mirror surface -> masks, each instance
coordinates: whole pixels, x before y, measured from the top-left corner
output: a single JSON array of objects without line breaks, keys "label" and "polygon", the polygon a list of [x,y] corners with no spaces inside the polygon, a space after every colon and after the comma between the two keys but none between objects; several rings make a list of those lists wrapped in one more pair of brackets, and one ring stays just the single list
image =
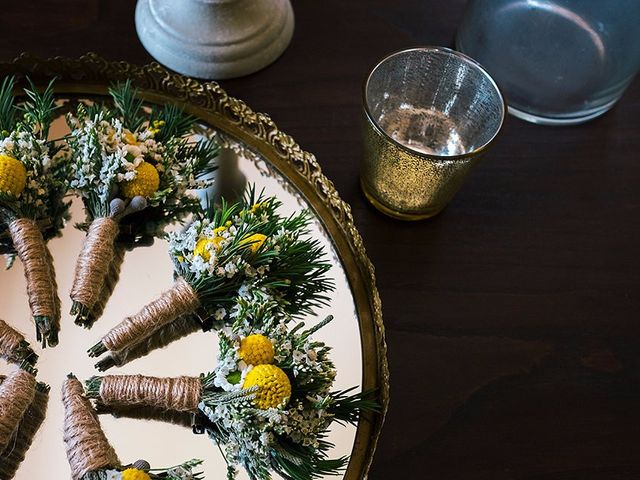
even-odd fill
[{"label": "mirror surface", "polygon": [[[89,358],[86,352],[102,335],[128,315],[135,313],[172,284],[172,267],[165,240],[158,240],[150,247],[140,247],[126,253],[119,281],[103,315],[89,331],[76,326],[68,312],[71,306],[69,295],[75,265],[85,234],[73,226],[85,218],[80,200],[75,198],[71,211],[72,217],[59,237],[47,242],[54,259],[62,310],[60,341],[59,346],[42,350],[35,340],[35,328],[32,322],[26,294],[26,287],[21,263],[17,259],[11,270],[0,270],[0,317],[23,333],[39,355],[37,379],[51,385],[51,391],[47,416],[15,478],[19,480],[38,478],[71,478],[63,443],[63,409],[60,392],[62,383],[70,371],[83,381],[98,373],[94,368],[95,359]],[[169,467],[193,458],[203,459],[205,478],[224,478],[226,465],[216,446],[205,435],[194,435],[190,429],[162,422],[124,418],[101,415],[102,426],[123,463],[144,459],[154,468]],[[320,240],[333,264],[330,274],[336,285],[330,304],[306,319],[306,325],[312,325],[331,313],[336,319],[317,333],[316,337],[332,347],[332,357],[338,373],[333,389],[338,390],[360,385],[362,380],[361,340],[354,298],[343,267],[330,238],[317,218],[312,224],[312,235]],[[217,135],[224,147],[220,158],[221,166],[217,173],[217,185],[233,186],[232,191],[244,182],[253,183],[268,195],[275,195],[283,203],[282,212],[288,214],[310,207],[293,185],[258,154],[244,145],[205,126],[205,135]],[[217,339],[215,332],[198,332],[122,367],[109,369],[108,374],[139,374],[157,376],[199,375],[216,367]],[[330,455],[334,458],[351,455],[357,428],[335,425],[328,439],[336,445]],[[57,118],[51,133],[52,138],[58,138],[68,131],[63,118]],[[1,363],[0,374],[5,374],[15,367]],[[237,478],[246,480],[247,476],[241,469]]]}]

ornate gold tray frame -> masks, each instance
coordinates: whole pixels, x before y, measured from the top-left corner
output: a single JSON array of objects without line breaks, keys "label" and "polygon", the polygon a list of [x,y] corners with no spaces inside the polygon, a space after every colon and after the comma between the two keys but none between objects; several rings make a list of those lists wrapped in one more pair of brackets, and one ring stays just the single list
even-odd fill
[{"label": "ornate gold tray frame", "polygon": [[366,478],[371,464],[388,405],[389,397],[389,375],[380,298],[376,287],[374,269],[366,254],[361,237],[354,224],[350,206],[341,199],[331,181],[324,176],[314,156],[304,150],[288,135],[280,131],[268,115],[254,112],[242,101],[229,96],[217,83],[199,81],[173,73],[154,63],[142,67],[123,62],[109,62],[95,54],[90,53],[77,59],[59,57],[44,59],[24,54],[10,63],[0,63],[0,74],[21,77],[27,75],[37,84],[43,84],[56,76],[55,92],[61,94],[86,95],[106,95],[109,84],[128,79],[140,90],[143,98],[152,103],[172,102],[181,104],[187,111],[213,127],[233,136],[258,152],[294,185],[314,210],[330,235],[342,262],[352,289],[359,319],[363,366],[362,389],[375,389],[382,408],[380,413],[364,415],[358,426],[351,458],[344,479],[351,480]]}]

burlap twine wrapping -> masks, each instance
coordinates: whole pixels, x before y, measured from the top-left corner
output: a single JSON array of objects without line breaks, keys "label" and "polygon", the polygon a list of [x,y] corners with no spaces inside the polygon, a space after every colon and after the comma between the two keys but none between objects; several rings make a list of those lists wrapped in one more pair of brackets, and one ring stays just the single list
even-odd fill
[{"label": "burlap twine wrapping", "polygon": [[9,361],[14,362],[21,361],[21,351],[24,351],[25,345],[25,339],[23,335],[14,329],[1,319],[0,320],[0,357],[4,358]]},{"label": "burlap twine wrapping", "polygon": [[0,388],[0,451],[4,452],[7,447],[11,442],[14,434],[26,411],[33,400],[35,395],[36,380],[33,374],[21,368],[16,370],[6,377]]},{"label": "burlap twine wrapping", "polygon": [[98,398],[103,404],[111,406],[146,406],[166,410],[170,410],[182,412],[192,412],[197,410],[202,391],[202,384],[200,378],[183,376],[172,378],[168,377],[162,378],[137,375],[110,375],[102,377]]},{"label": "burlap twine wrapping", "polygon": [[111,406],[98,402],[95,409],[101,414],[109,414],[116,418],[124,418],[157,421],[168,423],[187,428],[192,428],[193,420],[192,412],[181,412],[170,410],[166,410],[153,407],[143,406]]},{"label": "burlap twine wrapping", "polygon": [[104,281],[103,287],[90,311],[87,323],[90,328],[102,315],[111,296],[119,280],[122,265],[124,261],[126,250],[122,245],[115,244],[113,257],[110,262],[108,271]]},{"label": "burlap twine wrapping", "polygon": [[155,349],[162,348],[179,339],[201,330],[201,325],[199,321],[191,315],[185,315],[162,327],[141,341],[120,351],[113,351],[95,365],[100,371],[104,371],[114,366],[121,366],[136,359],[143,357]]},{"label": "burlap twine wrapping", "polygon": [[108,350],[118,351],[136,344],[148,337],[156,331],[180,317],[195,311],[199,305],[199,300],[194,290],[183,278],[179,277],[175,282],[172,288],[166,291],[158,298],[147,305],[135,315],[128,317],[106,334],[101,341]]},{"label": "burlap twine wrapping", "polygon": [[54,300],[54,307],[55,311],[53,320],[55,321],[55,326],[56,330],[60,330],[61,307],[61,303],[60,298],[58,294],[58,288],[56,276],[55,272],[54,261],[53,257],[49,249],[45,248],[47,258],[48,266],[49,264],[51,278],[50,279],[52,289],[55,293]]},{"label": "burlap twine wrapping", "polygon": [[107,439],[102,429],[97,415],[90,402],[84,395],[82,384],[75,378],[68,378],[64,383],[62,389],[62,399],[65,410],[64,423],[64,441],[68,459],[74,480],[79,480],[87,473],[101,469],[115,467],[120,465],[117,455]]},{"label": "burlap twine wrapping", "polygon": [[99,298],[115,254],[115,240],[119,231],[118,223],[110,217],[95,218],[91,223],[80,254],[77,261],[72,289],[70,295],[72,300],[78,302],[89,309],[93,308]]},{"label": "burlap twine wrapping", "polygon": [[53,327],[59,328],[60,317],[59,312],[59,301],[55,287],[55,276],[53,272],[53,266],[50,262],[51,258],[41,233],[36,223],[32,220],[24,218],[18,218],[8,225],[9,231],[18,256],[23,264],[26,279],[29,302],[33,316],[49,317]]},{"label": "burlap twine wrapping", "polygon": [[36,434],[45,418],[49,399],[48,388],[41,383],[36,389],[34,398],[26,412],[15,434],[15,438],[9,445],[4,452],[0,452],[0,479],[7,480],[13,478],[19,466],[23,462]]}]

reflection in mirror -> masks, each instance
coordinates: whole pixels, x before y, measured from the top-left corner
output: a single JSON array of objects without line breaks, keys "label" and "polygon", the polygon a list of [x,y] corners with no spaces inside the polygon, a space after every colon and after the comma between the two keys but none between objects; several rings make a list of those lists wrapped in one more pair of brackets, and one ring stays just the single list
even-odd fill
[{"label": "reflection in mirror", "polygon": [[[23,333],[40,357],[38,379],[51,385],[47,415],[15,477],[19,480],[34,478],[69,478],[70,472],[62,439],[64,410],[61,399],[61,386],[71,371],[83,381],[99,373],[94,367],[95,360],[88,358],[87,350],[123,319],[154,299],[173,284],[173,269],[166,240],[156,240],[152,245],[126,252],[118,282],[113,283],[113,293],[100,321],[89,330],[76,326],[68,313],[72,305],[69,297],[76,261],[86,234],[74,227],[74,223],[84,221],[81,201],[74,199],[71,208],[71,221],[65,226],[61,237],[50,240],[48,244],[54,260],[63,313],[58,347],[42,350],[34,340],[22,266],[18,261],[11,269],[0,272],[0,317]],[[102,427],[122,462],[130,463],[142,458],[155,467],[171,467],[192,458],[202,458],[206,478],[224,478],[227,466],[220,452],[206,436],[192,433],[190,416],[133,407],[112,407],[98,405]],[[311,223],[312,237],[318,240],[327,253],[332,265],[328,273],[336,285],[329,302],[305,318],[308,327],[333,314],[335,319],[316,333],[313,337],[332,346],[331,357],[338,371],[333,390],[344,390],[360,384],[362,377],[361,343],[354,298],[343,267],[330,238],[319,219],[314,218]],[[217,367],[218,340],[215,332],[202,332],[198,325],[186,321],[167,335],[171,341],[165,348],[155,350],[146,355],[132,351],[127,359],[115,358],[110,365],[109,374],[139,374],[158,377],[198,376]],[[267,195],[277,197],[282,203],[282,215],[290,215],[310,207],[294,186],[255,151],[226,134],[204,127],[206,136],[215,137],[224,147],[220,156],[221,168],[215,172],[216,182],[206,195],[215,198],[242,190],[245,184],[254,184]],[[356,429],[352,426],[333,425],[328,440],[336,445],[328,456],[335,458],[351,455]],[[58,117],[50,135],[57,138],[67,132],[64,120]],[[0,373],[8,376],[14,369],[2,363]],[[249,478],[245,472],[240,471],[238,478]],[[111,263],[119,262],[117,254]]]}]

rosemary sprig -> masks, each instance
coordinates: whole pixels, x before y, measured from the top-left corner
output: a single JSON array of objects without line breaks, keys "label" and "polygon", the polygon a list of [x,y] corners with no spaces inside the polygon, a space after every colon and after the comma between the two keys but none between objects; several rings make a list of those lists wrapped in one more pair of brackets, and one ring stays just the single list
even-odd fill
[{"label": "rosemary sprig", "polygon": [[59,107],[55,104],[53,88],[55,77],[49,83],[43,92],[39,93],[32,81],[28,79],[29,84],[31,88],[24,88],[27,99],[22,106],[18,107],[24,114],[24,124],[31,129],[33,134],[44,140],[48,139],[49,130],[54,118],[55,112]]}]

